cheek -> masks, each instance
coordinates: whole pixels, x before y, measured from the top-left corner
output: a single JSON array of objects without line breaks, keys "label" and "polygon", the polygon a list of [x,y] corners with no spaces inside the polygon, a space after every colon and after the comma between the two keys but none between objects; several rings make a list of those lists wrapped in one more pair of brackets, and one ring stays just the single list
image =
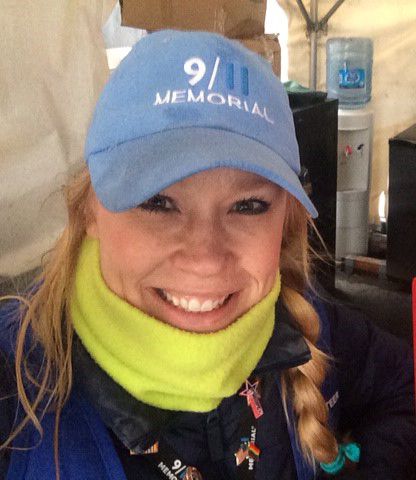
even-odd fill
[{"label": "cheek", "polygon": [[137,282],[141,279],[163,260],[169,250],[165,240],[166,235],[153,229],[149,229],[143,222],[139,222],[127,215],[123,218],[118,217],[115,221],[107,222],[104,229],[101,230],[100,241],[100,247],[101,267],[103,276],[106,281],[122,283],[129,282]]},{"label": "cheek", "polygon": [[276,241],[276,237],[271,237],[263,239],[262,246],[263,248],[259,251],[258,255],[257,263],[259,267],[259,271],[265,278],[272,276],[274,280],[276,274],[279,267],[280,253],[280,248],[281,244],[280,239]]},{"label": "cheek", "polygon": [[102,274],[109,287],[114,289],[116,285],[121,282],[123,277],[129,276],[132,271],[138,266],[138,260],[144,256],[140,253],[143,251],[142,242],[142,238],[129,229],[119,225],[119,222],[107,222],[104,228],[100,230],[99,240],[100,242],[100,261]]},{"label": "cheek", "polygon": [[273,228],[262,229],[262,233],[258,232],[250,241],[251,245],[247,250],[247,254],[245,256],[246,268],[261,282],[269,284],[274,281],[279,265],[281,246],[282,229],[279,224]]},{"label": "cheek", "polygon": [[103,278],[109,288],[115,293],[121,297],[123,297],[122,293],[123,277],[127,273],[126,268],[129,262],[128,258],[127,251],[123,237],[118,235],[114,232],[112,233],[100,238],[100,267]]},{"label": "cheek", "polygon": [[251,271],[256,277],[266,288],[274,283],[277,272],[279,268],[283,228],[286,212],[286,192],[279,188],[276,192],[273,202],[274,207],[269,216],[264,220],[260,217],[260,223],[254,231],[255,242],[252,246],[251,255],[247,259],[250,263],[249,267]]}]

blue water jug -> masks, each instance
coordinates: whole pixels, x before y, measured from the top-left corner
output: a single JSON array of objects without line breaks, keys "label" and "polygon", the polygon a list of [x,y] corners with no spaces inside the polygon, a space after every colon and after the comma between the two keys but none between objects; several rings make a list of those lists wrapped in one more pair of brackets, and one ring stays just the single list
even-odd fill
[{"label": "blue water jug", "polygon": [[326,45],[326,87],[329,97],[339,99],[339,107],[343,109],[350,109],[361,108],[371,100],[372,71],[373,53],[373,41],[369,38],[355,37],[348,37],[346,38],[332,38],[327,40]]}]

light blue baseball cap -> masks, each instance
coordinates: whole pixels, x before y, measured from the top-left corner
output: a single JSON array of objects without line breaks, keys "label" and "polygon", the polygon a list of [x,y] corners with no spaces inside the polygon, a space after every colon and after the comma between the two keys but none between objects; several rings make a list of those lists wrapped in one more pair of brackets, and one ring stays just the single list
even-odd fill
[{"label": "light blue baseball cap", "polygon": [[292,114],[286,91],[266,60],[234,41],[214,33],[165,30],[150,34],[137,42],[110,77],[98,100],[86,138],[85,155],[95,193],[103,206],[111,212],[123,211],[138,205],[170,185],[198,172],[219,167],[235,168],[258,174],[283,187],[303,204],[313,218],[317,216],[316,210],[299,181],[300,166],[299,155]]}]

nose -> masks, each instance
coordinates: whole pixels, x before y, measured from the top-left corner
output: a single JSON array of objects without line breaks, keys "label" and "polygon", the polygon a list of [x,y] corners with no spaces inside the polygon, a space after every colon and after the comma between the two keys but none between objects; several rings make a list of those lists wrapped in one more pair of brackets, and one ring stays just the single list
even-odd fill
[{"label": "nose", "polygon": [[175,266],[183,270],[196,275],[205,277],[223,274],[231,265],[234,258],[231,240],[224,225],[218,220],[211,218],[197,218],[188,222],[183,232],[183,237],[180,243],[181,246],[176,253],[175,258]]}]

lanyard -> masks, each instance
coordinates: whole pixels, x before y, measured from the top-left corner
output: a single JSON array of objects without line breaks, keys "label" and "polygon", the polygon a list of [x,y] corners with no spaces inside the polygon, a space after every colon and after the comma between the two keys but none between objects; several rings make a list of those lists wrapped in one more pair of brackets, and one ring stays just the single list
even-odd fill
[{"label": "lanyard", "polygon": [[[258,418],[264,413],[260,402],[259,385],[259,381],[255,379],[251,381],[248,378],[238,394],[247,398],[247,408],[244,413],[240,422],[239,431],[239,437],[240,443],[238,448],[234,454],[236,469],[236,478],[243,480],[253,480],[255,475],[256,463],[261,460],[261,454],[260,449],[256,446],[257,422]],[[163,442],[157,442],[145,452],[146,458],[159,478],[163,480],[209,480],[204,478],[195,466],[187,465],[176,452]],[[208,445],[210,450],[211,456],[215,458],[215,425],[208,432]]]}]

